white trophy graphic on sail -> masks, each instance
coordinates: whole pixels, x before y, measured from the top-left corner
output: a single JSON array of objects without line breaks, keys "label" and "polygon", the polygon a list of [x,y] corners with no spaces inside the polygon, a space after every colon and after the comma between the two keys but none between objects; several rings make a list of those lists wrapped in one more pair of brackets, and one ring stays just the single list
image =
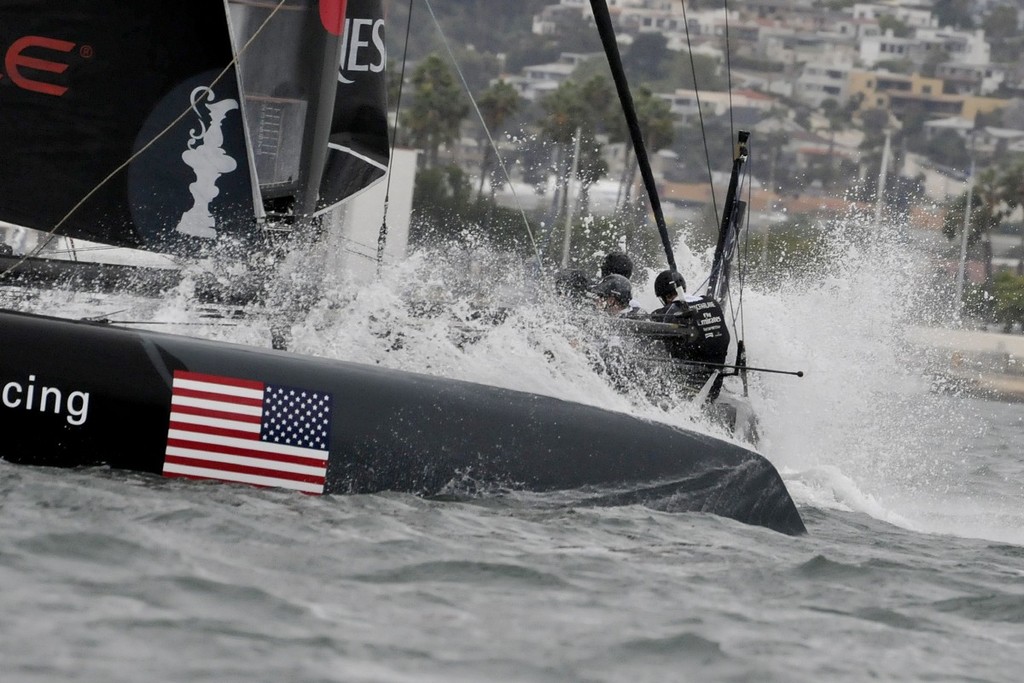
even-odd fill
[{"label": "white trophy graphic on sail", "polygon": [[[210,204],[220,193],[215,181],[222,175],[234,171],[239,164],[223,150],[224,138],[221,125],[227,113],[240,107],[235,99],[226,99],[215,103],[213,90],[208,87],[202,86],[194,89],[191,94],[192,109],[200,119],[201,131],[191,130],[187,150],[181,154],[182,160],[193,169],[197,180],[188,186],[194,201],[193,206],[183,214],[176,228],[177,232],[192,236],[216,239],[216,222],[210,210]],[[207,129],[198,106],[199,102],[205,98],[204,105],[209,115],[210,123]]]}]

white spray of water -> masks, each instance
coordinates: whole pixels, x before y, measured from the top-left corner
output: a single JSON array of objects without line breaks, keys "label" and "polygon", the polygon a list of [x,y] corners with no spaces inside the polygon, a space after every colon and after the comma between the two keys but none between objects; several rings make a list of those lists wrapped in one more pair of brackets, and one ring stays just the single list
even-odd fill
[{"label": "white spray of water", "polygon": [[[804,370],[804,379],[759,375],[752,381],[752,395],[762,422],[762,452],[779,468],[798,502],[819,507],[852,510],[913,530],[1007,540],[1022,539],[1020,505],[991,491],[979,493],[963,483],[964,454],[976,449],[980,422],[962,400],[932,392],[925,370],[925,352],[907,342],[907,330],[928,316],[930,309],[946,307],[930,290],[930,265],[926,256],[901,239],[902,226],[876,226],[855,219],[829,224],[823,244],[829,266],[817,277],[792,280],[770,292],[749,289],[745,294],[746,336],[751,365]],[[982,522],[982,508],[994,512]]]},{"label": "white spray of water", "polygon": [[[750,373],[751,398],[761,420],[761,451],[778,467],[799,505],[857,511],[909,529],[1017,541],[1023,524],[1021,514],[1007,502],[979,496],[962,488],[954,455],[968,450],[976,429],[970,416],[928,390],[919,353],[904,340],[904,331],[930,303],[922,290],[927,263],[893,234],[854,220],[834,222],[824,234],[827,267],[816,277],[794,278],[772,288],[745,288],[743,331],[751,365],[805,371],[804,379]],[[375,282],[357,284],[341,276],[325,284],[319,303],[292,328],[293,351],[535,392],[724,436],[687,401],[651,402],[645,394],[616,392],[585,349],[587,333],[561,303],[542,291],[519,261],[483,249],[447,246],[419,253],[385,270]],[[163,321],[165,331],[268,347],[270,322],[255,319],[238,326],[219,322],[197,325],[188,282],[161,301],[132,300],[112,318]],[[77,317],[107,313],[120,304],[103,297],[72,298],[59,292],[22,301],[15,307]],[[706,273],[710,254],[691,254],[681,243],[676,249],[678,265],[692,287]],[[507,308],[503,318],[477,319],[479,312]],[[651,291],[637,291],[640,301],[652,308],[657,304]],[[655,268],[633,279],[649,289]]]}]

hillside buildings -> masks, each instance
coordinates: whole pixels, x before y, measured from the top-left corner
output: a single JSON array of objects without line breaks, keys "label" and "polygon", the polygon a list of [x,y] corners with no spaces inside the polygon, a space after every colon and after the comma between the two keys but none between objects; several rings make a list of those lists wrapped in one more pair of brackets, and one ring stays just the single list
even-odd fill
[{"label": "hillside buildings", "polygon": [[[727,49],[733,81],[733,93],[699,92],[701,111],[705,116],[723,115],[727,108],[742,110],[756,137],[761,126],[768,135],[781,119],[802,124],[785,133],[794,173],[816,163],[813,154],[805,153],[810,138],[820,141],[815,147],[861,164],[861,174],[867,170],[861,149],[843,144],[851,136],[837,135],[834,112],[841,110],[858,120],[874,111],[886,112],[892,130],[912,126],[928,137],[946,130],[966,140],[973,135],[976,150],[1016,150],[1024,133],[1024,121],[1001,121],[1001,112],[1024,101],[1024,60],[1003,64],[992,61],[992,46],[980,24],[985,13],[1007,5],[1009,0],[975,0],[980,22],[969,30],[942,25],[935,0],[881,0],[853,3],[838,11],[822,0],[732,0],[727,12],[686,6],[677,0],[608,0],[624,51],[638,35],[653,31],[665,37],[668,49],[712,56],[724,67]],[[505,79],[515,82],[523,96],[535,100],[557,87],[587,55],[565,55],[557,63],[533,66]],[[554,34],[568,22],[592,21],[589,0],[558,0],[534,17],[534,33]],[[657,94],[669,102],[681,126],[697,115],[698,93],[678,89]],[[963,169],[955,170],[949,183],[930,184],[943,189],[935,202],[963,190]],[[1013,1],[1018,24],[1024,28],[1024,7]],[[918,155],[918,167],[929,162]]]}]

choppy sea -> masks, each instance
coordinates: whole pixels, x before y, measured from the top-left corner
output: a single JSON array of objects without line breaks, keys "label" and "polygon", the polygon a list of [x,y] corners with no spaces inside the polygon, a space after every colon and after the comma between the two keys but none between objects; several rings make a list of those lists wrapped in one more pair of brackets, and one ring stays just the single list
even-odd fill
[{"label": "choppy sea", "polygon": [[[315,497],[225,484],[187,482],[101,469],[61,471],[0,464],[0,680],[5,682],[270,681],[1020,681],[1024,640],[1024,407],[936,391],[919,352],[901,340],[917,303],[904,293],[913,277],[907,255],[854,242],[842,244],[841,265],[813,280],[784,282],[745,293],[745,334],[753,365],[804,370],[805,378],[761,375],[750,386],[764,435],[759,450],[777,466],[803,515],[809,534],[795,538],[710,515],[665,513],[638,506],[589,508],[538,495],[509,493],[472,500],[430,500],[402,494]],[[296,350],[524,389],[704,429],[695,415],[632,402],[596,375],[558,321],[518,312],[467,340],[465,323],[476,302],[452,284],[462,265],[440,276],[436,261],[412,261],[390,281],[414,284],[415,295],[445,304],[427,315],[399,299],[410,294],[385,282],[339,288],[292,329]],[[145,310],[57,294],[6,302],[10,306],[65,315],[145,318],[169,331],[266,345],[259,326],[191,322],[188,307],[172,296]],[[705,256],[683,252],[680,263],[697,273]]]}]

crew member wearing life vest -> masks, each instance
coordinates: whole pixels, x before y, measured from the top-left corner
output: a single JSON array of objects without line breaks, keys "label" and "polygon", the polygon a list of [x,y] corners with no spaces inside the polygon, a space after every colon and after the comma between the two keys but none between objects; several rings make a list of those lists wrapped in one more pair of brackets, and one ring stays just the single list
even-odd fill
[{"label": "crew member wearing life vest", "polygon": [[680,273],[666,269],[656,277],[654,285],[656,295],[664,305],[650,314],[653,321],[677,324],[685,328],[686,334],[666,339],[666,345],[673,358],[694,363],[684,368],[687,385],[698,391],[714,375],[716,379],[709,391],[708,400],[713,400],[718,396],[723,378],[721,368],[700,365],[700,363],[725,364],[731,336],[725,323],[725,315],[719,303],[707,295],[698,297],[685,294],[685,281]]}]

